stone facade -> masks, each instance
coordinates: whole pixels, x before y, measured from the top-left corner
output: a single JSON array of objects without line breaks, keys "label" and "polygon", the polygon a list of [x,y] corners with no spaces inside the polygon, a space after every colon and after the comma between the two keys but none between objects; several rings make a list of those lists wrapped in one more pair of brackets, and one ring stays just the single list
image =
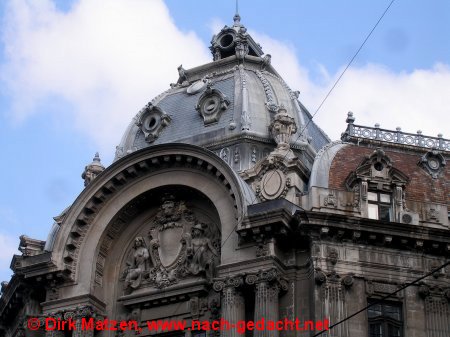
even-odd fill
[{"label": "stone facade", "polygon": [[[270,64],[270,58],[248,34],[236,15],[232,27],[225,27],[212,41],[213,62],[193,69],[178,68],[179,78],[171,88],[148,104],[133,119],[117,149],[115,162],[107,168],[102,167],[98,154],[83,173],[85,188],[73,204],[56,217],[52,230],[45,242],[22,236],[20,240],[21,255],[14,255],[11,265],[14,274],[11,280],[2,284],[0,303],[0,334],[8,337],[25,336],[147,336],[166,333],[160,329],[148,330],[147,321],[170,320],[211,322],[221,319],[230,323],[287,320],[314,321],[316,330],[246,330],[246,336],[311,336],[323,329],[325,319],[334,327],[322,336],[387,336],[430,337],[450,335],[450,265],[440,268],[450,257],[449,190],[450,173],[447,163],[450,157],[449,140],[405,133],[355,125],[352,113],[347,117],[348,127],[340,141],[332,142],[311,120],[311,116],[298,100],[298,93],[291,91]],[[106,331],[82,330],[83,323],[105,319],[137,323],[128,331]],[[243,332],[234,328],[220,331],[172,331],[175,336],[238,336]],[[43,328],[48,319],[74,322],[71,331],[51,330]],[[373,306],[348,320],[340,322],[369,304]]]}]

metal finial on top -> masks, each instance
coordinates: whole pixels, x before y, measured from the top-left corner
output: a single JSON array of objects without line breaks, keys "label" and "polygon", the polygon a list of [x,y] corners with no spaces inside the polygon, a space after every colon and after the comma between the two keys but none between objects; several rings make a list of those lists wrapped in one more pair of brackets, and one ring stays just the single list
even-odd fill
[{"label": "metal finial on top", "polygon": [[235,26],[236,25],[240,25],[240,20],[241,18],[239,14],[238,7],[238,0],[236,0],[236,10],[235,14],[233,18]]}]

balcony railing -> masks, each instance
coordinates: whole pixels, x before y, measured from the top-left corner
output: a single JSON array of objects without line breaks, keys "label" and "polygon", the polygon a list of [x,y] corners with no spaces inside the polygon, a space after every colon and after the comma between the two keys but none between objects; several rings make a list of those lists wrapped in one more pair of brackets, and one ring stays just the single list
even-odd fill
[{"label": "balcony railing", "polygon": [[377,123],[374,127],[361,126],[353,124],[355,120],[352,112],[349,112],[346,122],[348,123],[346,131],[342,134],[341,139],[347,141],[354,137],[381,141],[385,142],[415,146],[433,149],[437,149],[446,151],[450,151],[450,140],[444,139],[442,134],[439,134],[438,137],[424,136],[420,130],[415,134],[402,132],[400,128],[396,128],[396,131],[391,130],[381,129]]}]

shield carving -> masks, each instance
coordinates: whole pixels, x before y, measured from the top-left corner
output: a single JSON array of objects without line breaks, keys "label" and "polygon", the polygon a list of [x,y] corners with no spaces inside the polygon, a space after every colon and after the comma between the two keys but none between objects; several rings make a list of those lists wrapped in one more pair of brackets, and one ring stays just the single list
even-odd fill
[{"label": "shield carving", "polygon": [[183,234],[183,227],[173,227],[171,228],[167,228],[161,231],[158,231],[158,239],[159,243],[158,252],[159,256],[162,266],[166,268],[171,266],[174,262],[175,263],[180,253],[182,248],[182,244],[181,242]]}]

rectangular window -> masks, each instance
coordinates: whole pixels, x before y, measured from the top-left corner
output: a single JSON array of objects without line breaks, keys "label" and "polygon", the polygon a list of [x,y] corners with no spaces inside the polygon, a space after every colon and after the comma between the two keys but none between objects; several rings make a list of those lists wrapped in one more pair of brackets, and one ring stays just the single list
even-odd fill
[{"label": "rectangular window", "polygon": [[373,219],[387,221],[391,221],[391,195],[389,194],[378,192],[368,192],[368,218]]},{"label": "rectangular window", "polygon": [[371,306],[368,310],[369,337],[402,337],[403,324],[402,311],[401,304],[395,303],[386,302],[382,302]]}]

